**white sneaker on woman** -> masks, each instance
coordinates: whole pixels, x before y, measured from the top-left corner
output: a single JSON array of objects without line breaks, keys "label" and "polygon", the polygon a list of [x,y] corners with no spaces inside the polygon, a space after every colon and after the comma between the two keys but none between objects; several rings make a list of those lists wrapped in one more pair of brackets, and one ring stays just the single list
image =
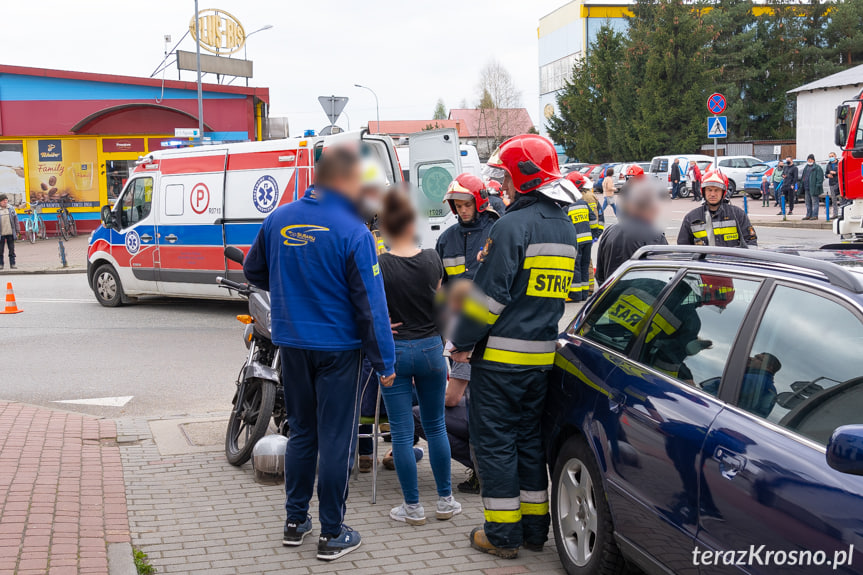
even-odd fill
[{"label": "white sneaker on woman", "polygon": [[436,506],[436,519],[441,520],[449,520],[454,516],[462,512],[462,507],[460,503],[456,501],[452,495],[445,497],[440,497]]},{"label": "white sneaker on woman", "polygon": [[394,520],[417,526],[425,524],[426,520],[423,506],[420,504],[409,505],[409,504],[404,503],[399,506],[392,509],[389,516]]}]

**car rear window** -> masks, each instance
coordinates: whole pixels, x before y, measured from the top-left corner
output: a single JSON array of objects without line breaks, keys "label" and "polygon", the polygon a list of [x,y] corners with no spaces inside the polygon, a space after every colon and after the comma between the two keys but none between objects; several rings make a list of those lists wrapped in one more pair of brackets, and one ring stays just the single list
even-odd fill
[{"label": "car rear window", "polygon": [[651,163],[650,170],[651,173],[662,173],[668,171],[668,159],[658,158],[654,158]]},{"label": "car rear window", "polygon": [[592,310],[585,321],[578,327],[577,334],[585,338],[624,353],[647,325],[647,320],[652,314],[654,305],[659,295],[674,276],[674,270],[633,270],[625,274],[606,291],[602,298]]}]

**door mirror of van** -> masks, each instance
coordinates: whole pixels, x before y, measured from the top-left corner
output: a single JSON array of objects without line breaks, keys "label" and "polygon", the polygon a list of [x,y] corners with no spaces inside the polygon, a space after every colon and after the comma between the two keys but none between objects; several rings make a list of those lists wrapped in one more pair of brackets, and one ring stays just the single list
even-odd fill
[{"label": "door mirror of van", "polygon": [[863,425],[846,425],[836,429],[827,445],[826,454],[827,462],[830,467],[844,473],[854,475],[863,475]]},{"label": "door mirror of van", "polygon": [[224,251],[224,255],[227,259],[242,265],[244,260],[244,255],[242,251],[238,248],[233,246],[227,246]]},{"label": "door mirror of van", "polygon": [[836,146],[844,150],[847,142],[848,133],[847,126],[844,122],[842,123],[838,123],[835,127],[834,142]]},{"label": "door mirror of van", "polygon": [[110,205],[106,205],[101,208],[101,222],[104,227],[109,229],[114,227],[114,220],[113,213]]}]

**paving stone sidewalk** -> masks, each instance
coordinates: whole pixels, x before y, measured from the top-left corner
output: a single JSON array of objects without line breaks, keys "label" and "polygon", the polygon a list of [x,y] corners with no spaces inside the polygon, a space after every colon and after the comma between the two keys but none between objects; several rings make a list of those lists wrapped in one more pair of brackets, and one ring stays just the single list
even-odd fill
[{"label": "paving stone sidewalk", "polygon": [[130,542],[123,474],[114,422],[71,413],[0,401],[0,573],[15,573],[23,575],[109,574],[108,544]]},{"label": "paving stone sidewalk", "polygon": [[39,273],[82,273],[86,271],[89,232],[64,242],[67,264],[65,268],[60,264],[59,249],[58,237],[49,237],[45,240],[37,240],[36,244],[31,244],[26,240],[20,240],[15,243],[17,270],[9,270],[9,262],[4,259],[6,266],[0,273],[0,280],[4,274]]},{"label": "paving stone sidewalk", "polygon": [[[363,474],[351,480],[346,522],[363,536],[362,548],[330,564],[315,559],[316,537],[297,548],[285,548],[280,544],[284,518],[284,486],[262,486],[255,483],[250,463],[238,469],[228,464],[221,449],[193,454],[161,456],[145,419],[122,419],[118,421],[118,436],[126,481],[126,491],[133,545],[147,553],[158,573],[205,573],[212,575],[243,573],[315,574],[322,573],[434,575],[452,573],[476,575],[505,575],[525,573],[563,574],[552,541],[541,554],[523,551],[515,561],[500,560],[470,549],[467,534],[483,521],[479,496],[456,495],[464,506],[464,513],[445,523],[430,518],[426,526],[414,527],[396,523],[387,517],[390,509],[401,501],[395,472],[380,470],[377,504],[371,505],[371,474]],[[437,497],[427,457],[419,465],[420,490],[427,512]],[[463,481],[464,468],[454,462],[453,483]],[[311,513],[317,518],[316,503],[313,499]]]}]

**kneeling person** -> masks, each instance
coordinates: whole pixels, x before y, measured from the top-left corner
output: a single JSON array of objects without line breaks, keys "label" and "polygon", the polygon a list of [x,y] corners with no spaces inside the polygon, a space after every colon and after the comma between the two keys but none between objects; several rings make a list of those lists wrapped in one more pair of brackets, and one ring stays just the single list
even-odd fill
[{"label": "kneeling person", "polygon": [[711,171],[705,175],[702,181],[702,191],[704,198],[704,204],[688,213],[683,220],[677,241],[678,245],[703,245],[746,248],[757,245],[757,236],[745,212],[740,208],[731,204],[725,197],[727,186],[725,177],[717,171]]}]

